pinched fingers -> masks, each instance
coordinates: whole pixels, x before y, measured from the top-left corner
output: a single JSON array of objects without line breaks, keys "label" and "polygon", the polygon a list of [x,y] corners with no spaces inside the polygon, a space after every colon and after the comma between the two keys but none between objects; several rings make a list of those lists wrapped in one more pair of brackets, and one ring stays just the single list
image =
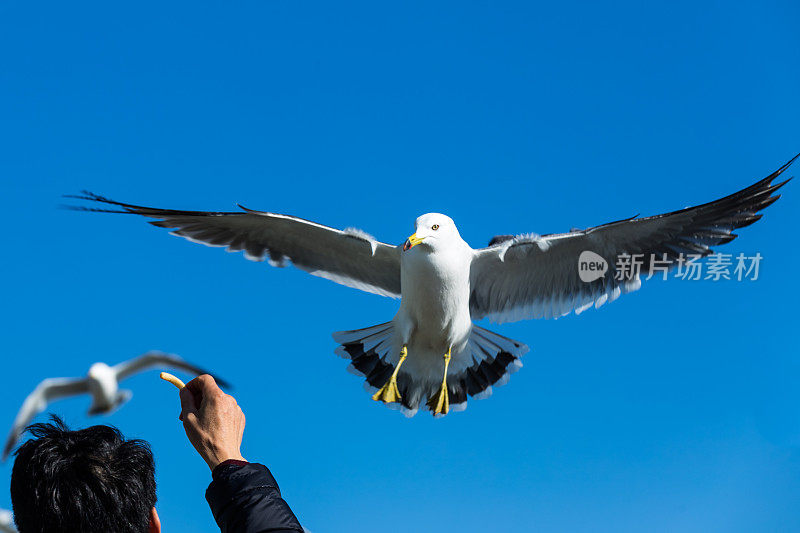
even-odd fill
[{"label": "pinched fingers", "polygon": [[198,416],[196,412],[189,412],[187,413],[182,413],[180,418],[183,423],[184,428],[187,434],[190,438],[190,440],[197,434],[200,432],[200,422]]},{"label": "pinched fingers", "polygon": [[201,397],[201,398],[212,395],[216,393],[222,393],[221,389],[217,385],[213,377],[207,374],[203,374],[193,379],[186,384],[186,388],[190,389],[194,394]]},{"label": "pinched fingers", "polygon": [[184,420],[187,413],[197,413],[198,408],[198,404],[196,396],[193,393],[188,387],[184,387],[179,392],[179,396],[181,404],[181,412],[179,416],[179,420]]}]

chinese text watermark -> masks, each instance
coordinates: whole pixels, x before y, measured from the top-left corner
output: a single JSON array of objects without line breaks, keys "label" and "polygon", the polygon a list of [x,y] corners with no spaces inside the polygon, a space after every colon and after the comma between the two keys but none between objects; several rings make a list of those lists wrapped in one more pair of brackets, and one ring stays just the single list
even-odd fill
[{"label": "chinese text watermark", "polygon": [[[666,281],[672,271],[672,277],[692,281],[706,280],[717,281],[723,280],[746,281],[756,281],[759,276],[760,267],[763,256],[759,253],[750,256],[740,253],[734,257],[733,254],[716,253],[705,256],[698,254],[634,254],[622,253],[617,258],[614,267],[613,276],[616,281],[628,281],[639,278],[647,280],[657,276]],[[609,264],[603,257],[593,251],[585,251],[580,254],[578,262],[578,270],[581,281],[588,283],[604,277],[609,270]]]}]

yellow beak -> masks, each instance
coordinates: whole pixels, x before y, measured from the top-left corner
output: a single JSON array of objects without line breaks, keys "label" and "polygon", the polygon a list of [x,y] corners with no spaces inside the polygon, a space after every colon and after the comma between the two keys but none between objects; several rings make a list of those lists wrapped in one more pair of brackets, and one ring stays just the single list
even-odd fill
[{"label": "yellow beak", "polygon": [[403,251],[406,251],[410,249],[414,246],[422,242],[424,238],[417,237],[416,233],[415,233],[408,237],[403,246]]}]

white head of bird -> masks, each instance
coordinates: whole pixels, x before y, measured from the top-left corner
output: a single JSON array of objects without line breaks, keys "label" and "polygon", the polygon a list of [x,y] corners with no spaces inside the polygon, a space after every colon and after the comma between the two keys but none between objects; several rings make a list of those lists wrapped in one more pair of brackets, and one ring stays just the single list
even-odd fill
[{"label": "white head of bird", "polygon": [[93,400],[88,414],[109,413],[117,408],[130,399],[132,393],[127,390],[119,390],[118,381],[115,371],[108,365],[101,362],[93,364],[88,371],[89,385]]},{"label": "white head of bird", "polygon": [[403,250],[408,251],[417,246],[421,245],[419,249],[429,252],[448,247],[453,244],[462,242],[460,235],[453,220],[449,217],[443,214],[437,213],[427,213],[417,218],[415,223],[416,231],[404,243]]}]

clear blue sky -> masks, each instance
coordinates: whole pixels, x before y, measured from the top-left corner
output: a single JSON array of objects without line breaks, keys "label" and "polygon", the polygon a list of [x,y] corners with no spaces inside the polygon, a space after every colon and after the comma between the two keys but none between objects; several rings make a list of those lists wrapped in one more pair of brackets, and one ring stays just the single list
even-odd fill
[{"label": "clear blue sky", "polygon": [[[117,362],[153,348],[175,352],[229,378],[247,415],[244,456],[268,464],[300,520],[315,533],[385,531],[738,531],[800,530],[800,356],[796,332],[798,183],[788,184],[783,198],[723,251],[765,256],[757,283],[645,282],[643,289],[603,308],[556,321],[530,321],[491,327],[532,346],[522,370],[488,400],[470,402],[468,410],[436,421],[426,414],[409,420],[373,402],[335,354],[331,331],[363,327],[392,318],[398,304],[289,269],[279,270],[175,238],[134,218],[59,211],[60,195],[86,188],[125,201],[177,208],[227,210],[239,201],[249,207],[300,216],[341,228],[355,225],[387,242],[402,243],[419,214],[435,210],[452,215],[467,242],[482,247],[495,233],[556,232],[713,200],[763,177],[800,150],[800,5],[794,1],[598,3],[379,2],[83,3],[7,1],[0,3],[0,163],[4,219],[2,327],[4,378],[0,425],[9,427],[23,398],[45,377],[82,375],[93,361]],[[134,399],[111,417],[86,418],[86,397],[53,405],[75,427],[108,422],[152,443],[157,462],[158,508],[167,532],[215,531],[203,495],[210,474],[182,436],[176,392],[153,372],[129,380]],[[0,479],[10,480],[11,463],[0,465]],[[0,507],[10,507],[9,491],[3,490]]]}]

